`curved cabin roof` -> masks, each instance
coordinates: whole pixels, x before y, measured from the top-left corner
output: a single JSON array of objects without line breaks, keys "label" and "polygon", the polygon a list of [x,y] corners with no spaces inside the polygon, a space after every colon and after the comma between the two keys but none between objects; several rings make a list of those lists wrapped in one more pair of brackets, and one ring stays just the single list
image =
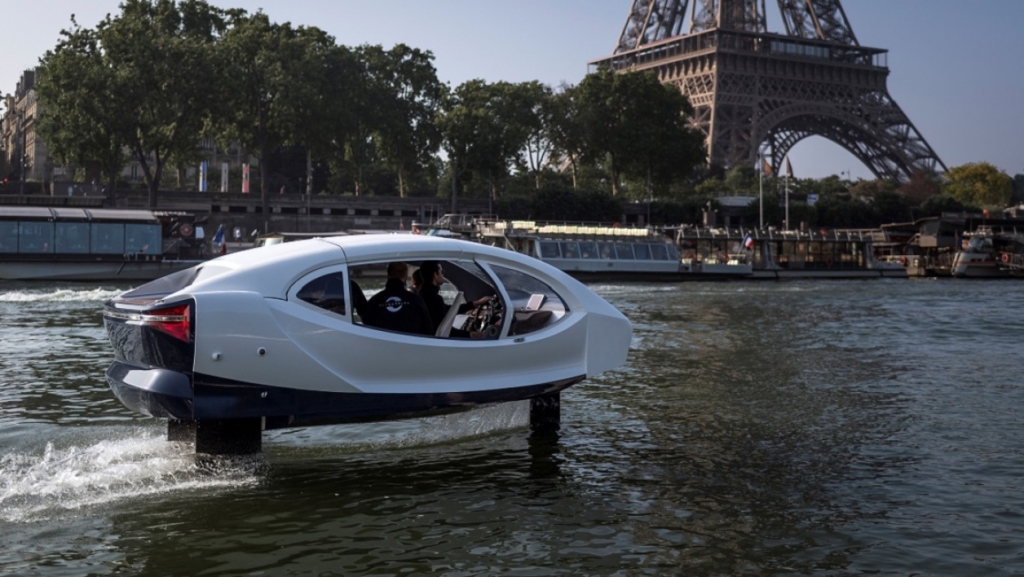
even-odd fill
[{"label": "curved cabin roof", "polygon": [[578,293],[579,283],[555,267],[526,255],[505,249],[466,241],[421,235],[379,234],[326,237],[279,244],[231,253],[199,265],[200,271],[195,281],[185,292],[222,291],[255,291],[266,297],[283,299],[292,283],[313,270],[334,265],[397,261],[417,262],[427,259],[453,260],[463,258],[484,257],[490,262],[527,270],[556,288],[563,287],[560,293]]}]

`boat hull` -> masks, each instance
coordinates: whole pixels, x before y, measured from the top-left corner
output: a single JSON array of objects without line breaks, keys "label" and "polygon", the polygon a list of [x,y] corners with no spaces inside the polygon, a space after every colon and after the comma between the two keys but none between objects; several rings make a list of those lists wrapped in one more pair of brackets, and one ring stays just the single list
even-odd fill
[{"label": "boat hull", "polygon": [[901,268],[897,269],[863,269],[841,270],[803,270],[781,269],[755,269],[749,278],[756,279],[824,279],[842,280],[849,279],[898,278],[909,278],[906,269]]},{"label": "boat hull", "polygon": [[200,261],[159,260],[147,262],[143,261],[40,261],[0,262],[0,280],[49,281],[149,281],[197,265]]},{"label": "boat hull", "polygon": [[345,391],[307,390],[235,381],[204,375],[196,375],[194,381],[186,374],[174,371],[136,367],[120,362],[114,362],[107,371],[106,376],[114,394],[126,407],[140,413],[160,418],[183,421],[209,421],[233,419],[262,418],[264,430],[294,427],[376,421],[420,417],[460,411],[481,405],[533,399],[556,393],[584,379],[580,376],[546,383],[527,384],[496,389],[455,392],[370,393]]}]

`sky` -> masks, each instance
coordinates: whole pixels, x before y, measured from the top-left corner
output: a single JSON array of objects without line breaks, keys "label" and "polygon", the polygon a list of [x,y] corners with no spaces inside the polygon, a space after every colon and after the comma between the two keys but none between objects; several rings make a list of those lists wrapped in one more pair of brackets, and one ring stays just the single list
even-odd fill
[{"label": "sky", "polygon": [[[1012,175],[1024,172],[1024,39],[1018,25],[1024,21],[1024,0],[844,0],[843,6],[860,45],[888,49],[889,93],[948,168],[984,160]],[[537,80],[552,86],[577,83],[587,74],[587,62],[611,55],[633,0],[207,0],[215,6],[265,12],[272,21],[320,27],[344,45],[379,44],[387,48],[399,43],[434,52],[438,78],[454,86],[471,79],[517,82]],[[119,14],[120,0],[1,0],[5,24],[0,32],[0,93],[13,93],[23,70],[35,67],[42,54],[56,46],[62,29],[69,27],[73,13],[80,25],[91,29],[108,14]],[[789,154],[795,177],[821,178],[833,174],[870,179],[872,173],[850,153],[822,137],[810,137],[797,144]],[[769,31],[783,31],[775,1],[768,3]]]}]

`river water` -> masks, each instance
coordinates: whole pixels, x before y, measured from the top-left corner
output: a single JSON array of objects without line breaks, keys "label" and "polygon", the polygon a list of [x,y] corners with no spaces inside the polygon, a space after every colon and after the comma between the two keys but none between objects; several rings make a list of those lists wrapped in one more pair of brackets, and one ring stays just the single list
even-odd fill
[{"label": "river water", "polygon": [[280,431],[265,434],[263,458],[197,464],[184,446],[164,441],[164,423],[127,412],[111,394],[102,375],[111,357],[99,313],[101,303],[127,286],[0,284],[0,572],[21,575],[430,575],[1007,575],[1024,573],[1024,386],[1020,372],[1024,331],[1024,293],[1018,283],[943,279],[594,285],[635,323],[628,364],[563,392],[562,429],[556,438],[530,438],[522,402],[436,419]]}]

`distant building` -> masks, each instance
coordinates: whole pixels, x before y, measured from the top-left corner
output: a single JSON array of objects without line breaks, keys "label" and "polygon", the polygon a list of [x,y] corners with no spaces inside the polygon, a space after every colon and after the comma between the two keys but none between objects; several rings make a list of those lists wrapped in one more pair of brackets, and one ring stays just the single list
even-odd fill
[{"label": "distant building", "polygon": [[[74,183],[76,166],[56,166],[44,141],[35,134],[39,110],[38,97],[33,87],[37,80],[36,70],[26,70],[18,83],[15,93],[5,98],[4,114],[0,120],[0,139],[3,156],[0,163],[0,181],[6,179],[10,182],[22,180],[44,183],[45,190],[51,194],[63,194],[67,190],[72,190],[74,194],[98,194],[105,183],[91,166],[84,183]],[[227,150],[218,149],[211,139],[202,139],[200,147],[209,164],[207,191],[223,192],[221,174],[224,165],[238,174],[229,182],[229,189],[236,192],[241,190],[241,165],[246,162],[255,167],[259,163],[242,153],[240,145],[234,144]],[[198,188],[199,166],[190,166],[179,172],[169,165],[165,170],[162,182],[166,188]],[[132,156],[120,174],[123,180],[136,185],[144,183],[144,177],[140,162]]]},{"label": "distant building", "polygon": [[52,181],[55,175],[55,169],[47,147],[43,141],[35,136],[38,116],[38,99],[33,87],[36,81],[36,71],[27,69],[23,74],[17,85],[15,93],[5,98],[5,112],[0,124],[0,139],[3,145],[3,177],[9,181],[28,180],[47,182]]}]

